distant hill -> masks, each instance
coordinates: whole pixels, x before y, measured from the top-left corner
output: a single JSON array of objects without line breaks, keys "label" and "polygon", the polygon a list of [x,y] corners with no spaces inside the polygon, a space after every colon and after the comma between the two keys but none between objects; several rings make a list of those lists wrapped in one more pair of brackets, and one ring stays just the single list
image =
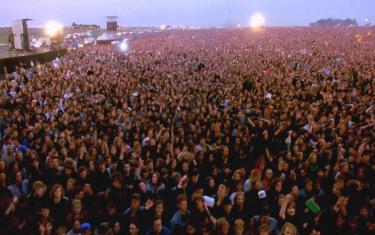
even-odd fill
[{"label": "distant hill", "polygon": [[321,19],[317,21],[310,24],[310,26],[315,27],[336,27],[340,26],[342,27],[353,26],[357,26],[358,24],[356,20],[348,18],[349,19],[336,19],[329,18],[325,19]]}]

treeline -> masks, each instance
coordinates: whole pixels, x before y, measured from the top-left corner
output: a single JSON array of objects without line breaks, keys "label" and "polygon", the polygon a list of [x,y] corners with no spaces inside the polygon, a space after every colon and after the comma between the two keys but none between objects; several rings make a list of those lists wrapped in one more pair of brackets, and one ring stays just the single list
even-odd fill
[{"label": "treeline", "polygon": [[310,24],[310,26],[317,27],[333,27],[342,26],[346,27],[351,25],[353,26],[357,26],[358,24],[356,20],[357,19],[349,19],[351,18],[343,19],[336,19],[328,18],[326,19],[321,19],[317,21]]}]

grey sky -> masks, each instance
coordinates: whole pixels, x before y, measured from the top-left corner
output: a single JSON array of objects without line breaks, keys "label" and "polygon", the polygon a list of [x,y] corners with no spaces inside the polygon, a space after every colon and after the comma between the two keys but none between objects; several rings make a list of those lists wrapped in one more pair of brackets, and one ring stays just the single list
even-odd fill
[{"label": "grey sky", "polygon": [[162,24],[171,25],[188,25],[204,27],[217,26],[224,26],[240,24],[248,24],[250,16],[257,11],[263,13],[266,19],[266,25],[274,26],[297,25],[307,25],[311,22],[321,18],[331,17],[336,18],[356,18],[359,24],[363,24],[366,16],[371,22],[375,22],[375,0],[0,0],[0,26],[11,25],[12,20],[25,17],[36,19],[29,24],[33,26],[41,26],[48,20],[56,20],[68,25],[74,21],[78,23],[92,23],[105,25],[105,15],[119,15],[119,24],[125,26],[157,26]]}]

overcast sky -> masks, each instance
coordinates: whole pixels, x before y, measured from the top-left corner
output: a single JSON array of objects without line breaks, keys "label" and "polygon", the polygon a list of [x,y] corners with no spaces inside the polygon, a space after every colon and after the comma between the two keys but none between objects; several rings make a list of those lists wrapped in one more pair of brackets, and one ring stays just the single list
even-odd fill
[{"label": "overcast sky", "polygon": [[171,25],[187,25],[203,27],[236,25],[241,24],[248,24],[251,15],[259,11],[266,17],[266,25],[273,26],[300,25],[307,25],[311,22],[323,18],[356,18],[359,24],[364,24],[367,17],[371,22],[375,22],[375,0],[0,0],[0,26],[11,25],[12,19],[25,18],[31,18],[36,19],[28,24],[32,26],[43,26],[47,20],[56,20],[65,24],[78,23],[92,23],[105,25],[105,15],[117,15],[121,26],[158,26],[162,24]]}]

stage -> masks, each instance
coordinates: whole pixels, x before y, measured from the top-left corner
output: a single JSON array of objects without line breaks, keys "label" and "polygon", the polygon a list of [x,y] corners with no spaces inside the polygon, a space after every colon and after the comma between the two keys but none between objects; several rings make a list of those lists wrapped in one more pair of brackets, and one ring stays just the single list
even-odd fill
[{"label": "stage", "polygon": [[66,49],[53,50],[46,48],[42,48],[34,49],[30,51],[25,51],[9,50],[4,46],[0,46],[0,73],[3,73],[5,66],[9,72],[13,72],[17,66],[18,66],[22,63],[24,66],[22,67],[29,67],[32,60],[35,65],[38,62],[43,63],[48,62],[66,53]]}]

